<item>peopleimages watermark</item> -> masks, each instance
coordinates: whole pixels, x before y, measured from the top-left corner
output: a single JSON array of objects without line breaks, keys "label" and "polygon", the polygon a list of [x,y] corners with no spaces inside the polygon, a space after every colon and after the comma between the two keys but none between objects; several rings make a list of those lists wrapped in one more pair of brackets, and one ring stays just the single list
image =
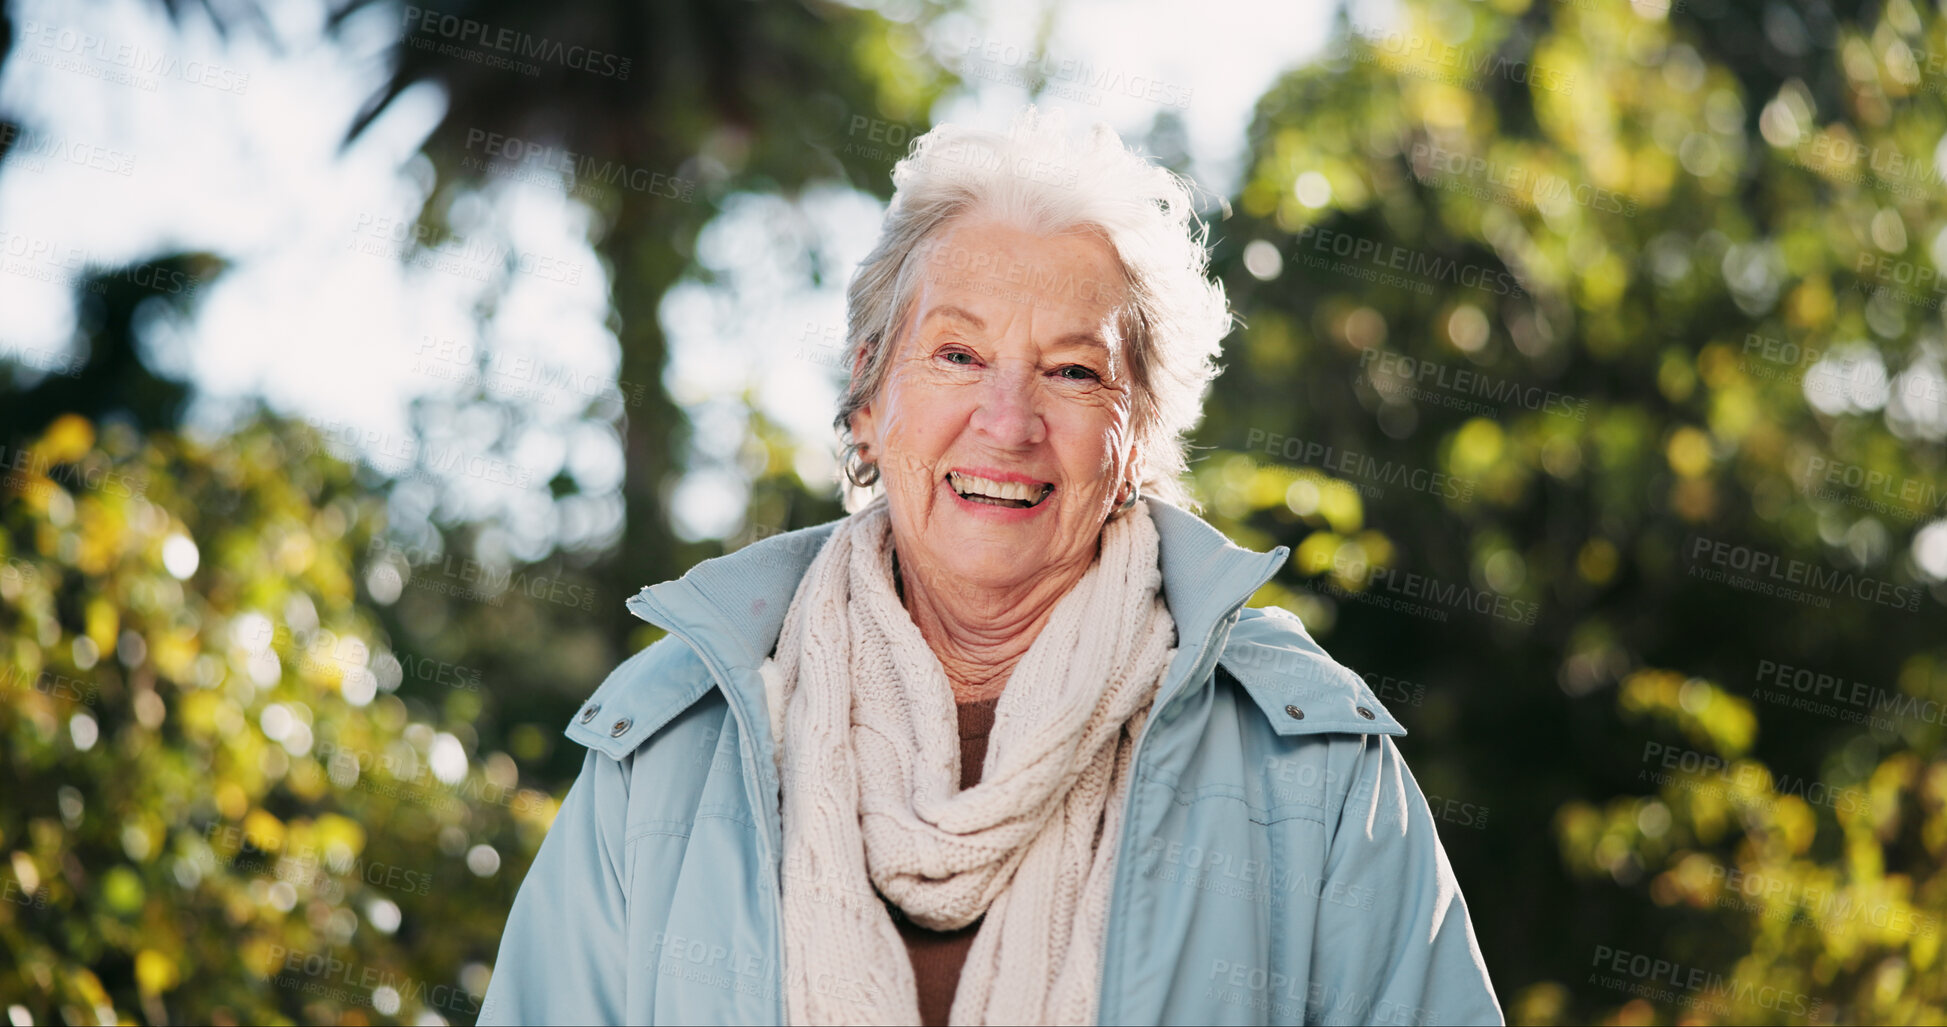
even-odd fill
[{"label": "peopleimages watermark", "polygon": [[[1377,459],[1367,454],[1344,450],[1313,440],[1305,440],[1253,428],[1247,432],[1246,451],[1252,451],[1262,441],[1264,454],[1306,464],[1348,479],[1356,479],[1376,486],[1393,485],[1435,496],[1469,503],[1474,497],[1478,483],[1472,479],[1458,478],[1444,472]],[[1383,494],[1383,489],[1370,494]]]},{"label": "peopleimages watermark", "polygon": [[414,571],[431,570],[446,578],[463,583],[471,595],[495,605],[508,593],[513,592],[535,599],[586,611],[594,610],[595,589],[581,582],[484,562],[472,557],[457,557],[447,550],[394,545],[374,537],[367,547],[367,559],[399,560]]},{"label": "peopleimages watermark", "polygon": [[88,284],[86,272],[90,262],[88,253],[84,248],[18,232],[0,231],[0,272],[70,289],[92,288],[97,294],[106,290],[100,283]]},{"label": "peopleimages watermark", "polygon": [[344,1004],[370,1007],[387,1017],[399,1012],[408,999],[420,1006],[474,1017],[480,1013],[480,1002],[463,987],[427,984],[404,974],[339,958],[335,955],[273,945],[268,949],[273,963],[265,977],[277,985]]},{"label": "peopleimages watermark", "polygon": [[948,244],[942,239],[925,245],[921,257],[930,281],[997,296],[1010,301],[1030,305],[1042,305],[1068,296],[1082,301],[1109,304],[1119,302],[1126,290],[1126,283],[1097,280],[1051,265],[1039,264],[1010,257],[1002,258],[989,251]]},{"label": "peopleimages watermark", "polygon": [[433,228],[416,220],[360,212],[355,215],[346,249],[363,255],[381,257],[426,270],[435,270],[478,282],[490,282],[498,271],[510,266],[520,273],[562,285],[579,285],[585,269],[580,262],[478,240],[449,238],[437,241]]},{"label": "peopleimages watermark", "polygon": [[1481,830],[1487,828],[1490,810],[1488,806],[1428,793],[1425,797],[1430,813],[1437,822],[1454,824],[1458,826]]},{"label": "peopleimages watermark", "polygon": [[173,79],[235,95],[244,94],[250,81],[249,73],[201,59],[184,60],[175,55],[68,26],[27,20],[21,24],[17,50],[30,62],[155,93],[161,79]]},{"label": "peopleimages watermark", "polygon": [[1893,196],[1905,199],[1921,199],[1936,196],[1946,182],[1932,160],[1909,156],[1890,146],[1868,145],[1833,132],[1815,132],[1792,153],[1793,162],[1837,181],[1862,182],[1875,179]]},{"label": "peopleimages watermark", "polygon": [[0,880],[0,901],[37,909],[44,909],[48,907],[49,890],[48,886],[37,881],[35,887],[29,888],[12,876]]},{"label": "peopleimages watermark", "polygon": [[[353,855],[348,847],[322,851],[314,846],[281,847],[275,850],[263,849],[245,826],[213,821],[203,832],[212,849],[203,852],[204,870],[225,869],[235,873],[275,877],[293,885],[328,886],[334,876],[353,876],[372,886],[421,896],[430,894],[433,877],[431,873]],[[235,852],[234,856],[220,860],[215,849]],[[243,848],[245,841],[251,842],[251,852]]]},{"label": "peopleimages watermark", "polygon": [[395,668],[397,672],[384,687],[389,690],[402,681],[426,682],[459,690],[481,691],[483,674],[478,668],[428,657],[380,652],[375,656],[366,641],[352,635],[338,635],[329,630],[295,631],[288,625],[260,615],[244,619],[232,637],[253,654],[269,649],[290,660],[300,672],[334,670],[341,676],[370,672],[379,678],[381,666],[389,677]]},{"label": "peopleimages watermark", "polygon": [[8,447],[0,443],[0,486],[22,494],[56,485],[75,491],[89,491],[119,498],[145,497],[147,479],[133,478],[112,468],[105,454],[91,453],[100,459],[57,462],[31,448]]},{"label": "peopleimages watermark", "polygon": [[[1430,296],[1433,284],[1447,284],[1483,291],[1493,295],[1519,298],[1528,294],[1512,273],[1431,254],[1395,244],[1307,224],[1296,233],[1302,262],[1309,267],[1323,267],[1340,274],[1404,288]],[[1344,259],[1334,262],[1316,254],[1323,254]],[[1311,253],[1303,253],[1309,240]]]},{"label": "peopleimages watermark", "polygon": [[1891,730],[1895,726],[1890,717],[1947,727],[1947,705],[1935,700],[1872,686],[1827,673],[1761,658],[1756,668],[1752,697],[1833,718]]},{"label": "peopleimages watermark", "polygon": [[1905,46],[1889,49],[1885,56],[1887,63],[1901,73],[1903,77],[1925,80],[1924,88],[1930,92],[1947,93],[1947,53]]},{"label": "peopleimages watermark", "polygon": [[1699,1010],[1723,1017],[1731,1012],[1724,1000],[1755,1005],[1769,1011],[1801,1017],[1817,1017],[1823,1000],[1772,986],[1757,985],[1669,960],[1597,944],[1591,960],[1588,982],[1674,1006],[1700,998]]},{"label": "peopleimages watermark", "polygon": [[126,177],[133,176],[136,159],[134,154],[48,132],[26,129],[11,123],[0,123],[0,162],[36,172],[44,171],[49,162],[79,168],[86,168]]},{"label": "peopleimages watermark", "polygon": [[[16,232],[0,231],[0,271],[63,288],[105,294],[110,283],[122,282],[169,296],[192,298],[205,283],[203,279],[176,269],[144,261],[127,265],[118,265],[96,259],[84,248]],[[90,276],[90,268],[103,269]]]},{"label": "peopleimages watermark", "polygon": [[1947,510],[1947,489],[1921,478],[1895,475],[1889,472],[1819,456],[1813,456],[1808,460],[1804,483],[1809,497],[1834,500],[1892,518],[1906,520],[1936,516]]},{"label": "peopleimages watermark", "polygon": [[887,163],[894,163],[905,154],[910,141],[923,133],[906,124],[855,114],[850,117],[846,134],[849,138],[842,151],[846,155]]},{"label": "peopleimages watermark", "polygon": [[1699,535],[1692,538],[1688,548],[1689,576],[1730,585],[1735,588],[1824,608],[1830,607],[1830,596],[1854,598],[1910,613],[1917,612],[1924,590],[1817,564]]},{"label": "peopleimages watermark", "polygon": [[1269,785],[1269,797],[1280,805],[1300,805],[1322,810],[1330,809],[1342,800],[1349,786],[1349,779],[1334,770],[1322,768],[1316,760],[1289,756],[1266,755],[1261,771]]},{"label": "peopleimages watermark", "polygon": [[[1856,261],[1855,273],[1861,276],[1857,284],[1862,291],[1881,291],[1906,304],[1927,309],[1938,309],[1947,295],[1947,280],[1932,266],[1862,249]],[[1864,277],[1870,272],[1871,279]]]},{"label": "peopleimages watermark", "polygon": [[1375,346],[1360,351],[1360,364],[1374,388],[1389,399],[1404,393],[1419,399],[1478,413],[1492,413],[1494,408],[1476,403],[1450,403],[1433,390],[1463,397],[1479,397],[1504,406],[1516,406],[1536,413],[1555,414],[1586,422],[1590,402],[1574,396],[1434,360],[1418,358],[1383,350]]},{"label": "peopleimages watermark", "polygon": [[[1290,648],[1267,646],[1249,646],[1225,655],[1224,667],[1264,671],[1304,683],[1331,687],[1349,687],[1349,681],[1345,671],[1309,652]],[[1367,671],[1357,675],[1380,701],[1389,706],[1422,706],[1426,692],[1424,684],[1373,671]]]},{"label": "peopleimages watermark", "polygon": [[807,321],[792,354],[792,358],[843,371],[848,367],[845,355],[845,329],[838,325],[821,325],[813,321]]},{"label": "peopleimages watermark", "polygon": [[23,346],[16,343],[0,344],[0,362],[6,362],[33,371],[72,378],[80,378],[88,362],[83,355],[72,351],[64,353],[38,347]]},{"label": "peopleimages watermark", "polygon": [[1753,332],[1746,335],[1742,349],[1741,366],[1747,375],[1757,378],[1773,378],[1796,382],[1803,377],[1807,369],[1818,362],[1824,351],[1811,345],[1767,336]]},{"label": "peopleimages watermark", "polygon": [[1117,95],[1138,99],[1181,110],[1189,107],[1195,90],[1151,76],[1129,73],[1113,66],[1100,66],[1086,59],[1058,56],[1015,44],[972,36],[964,49],[958,72],[964,77],[1014,84],[1033,91],[1043,90],[1059,98],[1100,106],[1104,95]]},{"label": "peopleimages watermark", "polygon": [[51,698],[76,702],[92,707],[98,698],[98,687],[94,682],[71,677],[46,667],[32,673],[9,665],[0,674],[0,679],[15,687],[40,693]]},{"label": "peopleimages watermark", "polygon": [[1350,37],[1340,37],[1335,46],[1335,56],[1350,56],[1359,63],[1377,63],[1382,53],[1402,62],[1397,70],[1402,74],[1463,87],[1472,87],[1480,77],[1500,77],[1516,84],[1530,84],[1539,89],[1566,94],[1573,93],[1574,77],[1559,70],[1535,64],[1526,59],[1506,57],[1492,51],[1478,51],[1445,43],[1411,31],[1392,31],[1376,35],[1360,33],[1355,47]]},{"label": "peopleimages watermark", "polygon": [[[450,782],[438,777],[427,756],[395,747],[379,752],[341,745],[327,738],[316,741],[311,755],[325,767],[332,782],[340,788],[356,788],[411,804],[433,809],[455,809],[468,802],[502,807],[517,815],[539,811],[547,805],[546,795],[530,789],[498,784],[483,775],[469,772]],[[383,771],[384,781],[374,773]]]},{"label": "peopleimages watermark", "polygon": [[1530,169],[1457,150],[1451,150],[1429,142],[1419,142],[1409,152],[1414,178],[1422,184],[1517,208],[1529,208],[1546,212],[1572,204],[1600,213],[1612,213],[1631,218],[1639,213],[1635,198],[1586,183],[1576,184],[1555,173],[1536,173]]},{"label": "peopleimages watermark", "polygon": [[947,178],[973,179],[998,174],[1005,174],[1021,180],[1070,190],[1079,185],[1079,169],[1065,163],[1040,160],[1030,156],[1018,155],[1009,160],[1008,155],[985,143],[961,140],[941,142],[937,137],[923,137],[918,148],[931,159],[942,163],[938,170]]},{"label": "peopleimages watermark", "polygon": [[[725,992],[775,998],[777,990],[773,982],[780,977],[766,953],[738,944],[726,944],[722,941],[658,932],[652,936],[648,957],[656,964],[656,975],[713,987]],[[843,997],[849,1003],[865,1002],[878,996],[878,985],[868,979],[823,972],[811,977],[805,968],[783,967],[787,988],[798,987],[822,996]],[[787,865],[784,872],[788,882],[799,879]],[[879,908],[896,909],[889,902]]]},{"label": "peopleimages watermark", "polygon": [[533,78],[540,74],[539,63],[553,64],[600,77],[626,81],[631,75],[634,60],[581,45],[536,36],[521,30],[496,26],[407,4],[402,15],[408,45],[486,65],[508,69]]},{"label": "peopleimages watermark", "polygon": [[646,402],[647,386],[610,379],[604,374],[578,371],[523,354],[510,354],[499,349],[481,348],[460,340],[423,335],[414,350],[413,372],[466,385],[492,389],[499,397],[550,406],[563,394],[579,397],[583,401],[595,401],[613,389],[621,394],[625,405],[634,409]]},{"label": "peopleimages watermark", "polygon": [[687,203],[693,200],[697,182],[668,173],[566,150],[534,139],[524,139],[478,128],[467,129],[461,167],[500,177],[546,184],[568,178],[568,195],[589,199],[599,186],[617,188]]},{"label": "peopleimages watermark", "polygon": [[[1877,354],[1865,347],[1849,347],[1833,353],[1810,344],[1753,333],[1746,334],[1740,366],[1744,373],[1753,378],[1774,379],[1794,383],[1804,381],[1810,392],[1836,393],[1863,374],[1877,375],[1885,369]],[[1896,395],[1920,403],[1947,403],[1947,381],[1936,375],[1898,374],[1885,384],[1889,398]]]},{"label": "peopleimages watermark", "polygon": [[1409,705],[1417,708],[1422,705],[1426,690],[1424,685],[1391,676],[1369,671],[1360,675],[1378,699],[1390,706]]},{"label": "peopleimages watermark", "polygon": [[[1296,805],[1316,808],[1331,816],[1345,798],[1350,786],[1350,779],[1330,769],[1322,769],[1314,759],[1272,755],[1265,758],[1262,771],[1270,786],[1270,795],[1281,805]],[[1429,793],[1424,796],[1429,813],[1435,821],[1476,829],[1486,829],[1491,809],[1485,805]]]},{"label": "peopleimages watermark", "polygon": [[[1368,566],[1364,572],[1349,575],[1361,584],[1361,589],[1349,588],[1330,578],[1312,584],[1312,589],[1340,599],[1359,602],[1444,623],[1452,611],[1464,611],[1525,626],[1534,624],[1541,608],[1538,602],[1519,599],[1497,592],[1444,581],[1433,576],[1391,567]],[[1341,577],[1347,576],[1346,568],[1334,568]]]},{"label": "peopleimages watermark", "polygon": [[[408,465],[397,477],[416,478],[438,483],[445,477],[464,477],[521,490],[533,488],[534,475],[526,466],[487,454],[473,452],[456,443],[443,443],[366,428],[343,422],[318,420],[309,422],[320,434],[327,447],[335,447],[334,455],[347,460],[361,453],[382,455]],[[299,445],[300,456],[309,452]]]},{"label": "peopleimages watermark", "polygon": [[1875,927],[1912,936],[1933,936],[1938,930],[1938,916],[1916,910],[1903,903],[1882,902],[1866,903],[1859,900],[1850,888],[1830,889],[1809,885],[1780,875],[1746,871],[1713,863],[1708,874],[1719,889],[1718,906],[1787,922],[1805,920],[1826,931],[1863,920]]},{"label": "peopleimages watermark", "polygon": [[[1813,805],[1826,806],[1843,813],[1870,812],[1873,806],[1871,798],[1857,788],[1833,786],[1817,780],[1771,771],[1757,764],[1746,762],[1733,763],[1718,756],[1692,749],[1648,741],[1641,756],[1646,769],[1639,771],[1638,780],[1702,794],[1718,794],[1725,798],[1740,795],[1753,804],[1767,809],[1775,805],[1777,797],[1793,796]],[[1770,795],[1761,795],[1768,779]]]}]

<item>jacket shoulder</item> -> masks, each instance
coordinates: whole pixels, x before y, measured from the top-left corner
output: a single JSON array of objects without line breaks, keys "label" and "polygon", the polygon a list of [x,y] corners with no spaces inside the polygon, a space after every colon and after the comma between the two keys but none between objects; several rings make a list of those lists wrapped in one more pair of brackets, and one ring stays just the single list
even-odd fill
[{"label": "jacket shoulder", "polygon": [[673,635],[660,639],[619,664],[573,715],[563,734],[575,742],[617,760],[624,759],[653,734],[714,687],[714,680],[693,649]]},{"label": "jacket shoulder", "polygon": [[1311,636],[1300,619],[1288,610],[1273,606],[1242,609],[1219,658],[1219,665],[1241,684],[1261,709],[1279,736],[1336,732],[1363,734],[1406,735],[1406,730],[1379,701],[1365,679],[1330,656]]}]

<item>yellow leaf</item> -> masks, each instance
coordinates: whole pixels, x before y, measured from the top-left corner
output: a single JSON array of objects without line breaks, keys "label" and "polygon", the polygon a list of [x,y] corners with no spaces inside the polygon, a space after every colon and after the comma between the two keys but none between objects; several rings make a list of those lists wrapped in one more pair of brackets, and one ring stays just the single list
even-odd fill
[{"label": "yellow leaf", "polygon": [[1669,464],[1674,471],[1685,478],[1699,478],[1709,471],[1712,459],[1709,439],[1704,433],[1692,427],[1685,426],[1672,433],[1666,451]]},{"label": "yellow leaf", "polygon": [[240,785],[233,781],[224,781],[216,787],[215,798],[220,812],[228,819],[238,819],[244,815],[248,807],[248,797]]},{"label": "yellow leaf", "polygon": [[139,989],[146,995],[154,996],[174,989],[179,982],[179,971],[173,960],[165,954],[152,949],[144,949],[138,953],[135,963],[135,973]]},{"label": "yellow leaf", "polygon": [[68,413],[56,419],[49,427],[36,446],[37,455],[47,461],[55,463],[70,463],[81,459],[94,445],[95,433],[91,423],[86,418]]},{"label": "yellow leaf", "polygon": [[254,809],[245,817],[243,825],[246,836],[255,847],[262,851],[271,852],[282,850],[285,839],[285,825],[277,818],[263,809]]},{"label": "yellow leaf", "polygon": [[105,596],[96,596],[88,602],[85,615],[86,623],[86,633],[104,652],[114,649],[119,626],[118,612],[113,602]]}]

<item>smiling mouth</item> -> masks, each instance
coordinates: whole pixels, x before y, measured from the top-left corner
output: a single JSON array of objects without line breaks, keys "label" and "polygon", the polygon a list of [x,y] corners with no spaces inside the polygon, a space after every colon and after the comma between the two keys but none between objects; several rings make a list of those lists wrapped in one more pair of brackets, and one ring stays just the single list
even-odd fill
[{"label": "smiling mouth", "polygon": [[1023,509],[1038,506],[1055,490],[1052,483],[1003,482],[950,470],[946,476],[949,486],[963,499],[989,505]]}]

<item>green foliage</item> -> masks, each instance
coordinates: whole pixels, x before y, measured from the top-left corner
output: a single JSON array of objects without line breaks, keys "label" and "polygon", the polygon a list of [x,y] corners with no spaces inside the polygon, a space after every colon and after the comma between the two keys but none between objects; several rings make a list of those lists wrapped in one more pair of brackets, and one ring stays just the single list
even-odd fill
[{"label": "green foliage", "polygon": [[330,456],[297,457],[317,442],[304,431],[260,426],[208,446],[160,432],[150,437],[65,416],[12,462],[0,535],[0,727],[9,785],[1,808],[0,995],[42,1022],[317,1022],[416,1018],[424,1011],[467,1022],[477,1015],[505,909],[558,804],[547,792],[521,786],[513,757],[480,747],[474,725],[483,701],[476,682],[429,672],[413,652],[394,652],[358,588],[361,550],[379,529],[381,504]]},{"label": "green foliage", "polygon": [[1408,4],[1393,35],[1351,41],[1273,88],[1259,104],[1240,216],[1225,224],[1228,283],[1249,321],[1209,407],[1197,483],[1216,520],[1243,544],[1290,543],[1294,564],[1258,598],[1297,609],[1335,654],[1375,679],[1415,682],[1429,699],[1398,710],[1412,731],[1405,748],[1428,792],[1493,808],[1489,829],[1442,828],[1511,1018],[1519,1022],[1938,1022],[1947,1012],[1940,934],[1947,907],[1947,646],[1940,569],[1923,570],[1912,542],[1944,509],[1941,290],[1923,283],[1947,258],[1943,75],[1947,17],[1898,0],[1863,23],[1839,25],[1781,81],[1753,48],[1727,42],[1737,12],[1638,5],[1426,2]]}]

